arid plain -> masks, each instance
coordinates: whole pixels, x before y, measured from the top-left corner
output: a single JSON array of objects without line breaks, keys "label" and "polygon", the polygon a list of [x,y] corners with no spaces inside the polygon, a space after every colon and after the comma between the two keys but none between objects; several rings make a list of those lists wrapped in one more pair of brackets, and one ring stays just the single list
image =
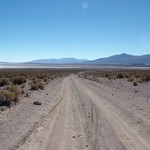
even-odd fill
[{"label": "arid plain", "polygon": [[[123,71],[90,71],[76,70],[66,71],[62,70],[56,71],[44,70],[37,70],[33,72],[33,70],[10,71],[1,71],[1,78],[5,77],[9,80],[8,85],[1,86],[1,95],[8,97],[6,90],[11,93],[13,92],[9,86],[17,86],[21,91],[17,98],[12,99],[8,106],[1,105],[0,118],[0,150],[149,150],[150,148],[150,81],[150,71],[140,70],[133,71],[131,70]],[[16,79],[16,74],[20,76],[25,77],[26,81],[19,84],[13,81]]]}]

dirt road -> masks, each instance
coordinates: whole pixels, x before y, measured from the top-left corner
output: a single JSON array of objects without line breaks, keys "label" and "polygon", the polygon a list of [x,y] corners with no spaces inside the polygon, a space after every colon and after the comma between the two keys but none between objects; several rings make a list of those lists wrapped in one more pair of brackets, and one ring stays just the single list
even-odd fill
[{"label": "dirt road", "polygon": [[[20,143],[17,139],[11,145],[7,142],[4,142],[4,138],[0,138],[0,142],[2,141],[3,150],[7,149],[28,150],[150,150],[150,102],[143,97],[133,95],[133,93],[128,93],[104,84],[98,83],[83,79],[79,78],[76,76],[72,75],[59,82],[57,86],[52,88],[48,96],[51,106],[49,110],[45,111],[45,115],[38,120],[36,126],[29,132],[25,138],[24,137]],[[38,111],[43,110],[46,108],[38,108]],[[17,137],[19,141],[19,136],[17,136]],[[1,131],[1,125],[0,128]]]}]

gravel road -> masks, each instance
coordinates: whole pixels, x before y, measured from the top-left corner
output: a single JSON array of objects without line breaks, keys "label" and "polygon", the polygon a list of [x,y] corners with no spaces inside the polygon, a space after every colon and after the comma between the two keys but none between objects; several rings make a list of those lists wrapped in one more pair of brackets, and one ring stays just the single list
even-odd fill
[{"label": "gravel road", "polygon": [[[63,79],[58,79],[49,84],[47,88],[43,91],[31,93],[30,98],[24,98],[19,105],[1,115],[0,126],[0,149],[3,150],[150,150],[150,102],[141,94],[136,97],[136,94],[120,88],[106,84],[102,82],[97,83],[92,81],[80,78],[74,75],[72,75]],[[35,106],[31,103],[36,100],[42,102],[42,106]]]}]

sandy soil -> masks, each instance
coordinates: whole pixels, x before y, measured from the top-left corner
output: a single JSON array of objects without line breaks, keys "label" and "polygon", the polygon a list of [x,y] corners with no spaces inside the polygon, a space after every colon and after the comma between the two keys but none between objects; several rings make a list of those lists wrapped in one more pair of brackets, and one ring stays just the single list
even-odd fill
[{"label": "sandy soil", "polygon": [[[0,150],[149,150],[150,148],[150,89],[150,84],[142,84],[137,87],[135,87],[126,81],[125,80],[109,81],[103,78],[100,78],[98,83],[77,77],[73,75],[62,79],[58,79],[51,82],[45,90],[41,92],[39,91],[32,93],[30,97],[23,99],[19,105],[10,109],[9,111],[0,114]],[[43,105],[39,106],[32,105],[35,100],[41,101]]]}]

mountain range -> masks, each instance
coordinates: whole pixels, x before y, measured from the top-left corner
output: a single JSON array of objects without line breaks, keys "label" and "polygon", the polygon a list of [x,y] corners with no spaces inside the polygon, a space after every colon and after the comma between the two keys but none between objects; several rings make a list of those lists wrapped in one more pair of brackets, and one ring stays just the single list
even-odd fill
[{"label": "mountain range", "polygon": [[25,63],[32,64],[74,64],[86,62],[89,61],[87,59],[83,59],[69,58],[62,58],[60,59],[40,59],[27,62]]},{"label": "mountain range", "polygon": [[150,54],[138,56],[126,54],[124,52],[123,54],[115,55],[108,57],[104,58],[100,58],[95,60],[90,61],[86,59],[81,59],[69,58],[53,59],[41,59],[35,60],[28,62],[25,63],[30,64],[95,64],[112,65],[150,65]]},{"label": "mountain range", "polygon": [[109,56],[111,57],[97,59],[92,61],[87,62],[85,63],[94,64],[109,64],[113,65],[117,64],[118,66],[118,64],[123,65],[150,65],[150,54],[138,56],[131,55],[123,53],[124,54]]}]

